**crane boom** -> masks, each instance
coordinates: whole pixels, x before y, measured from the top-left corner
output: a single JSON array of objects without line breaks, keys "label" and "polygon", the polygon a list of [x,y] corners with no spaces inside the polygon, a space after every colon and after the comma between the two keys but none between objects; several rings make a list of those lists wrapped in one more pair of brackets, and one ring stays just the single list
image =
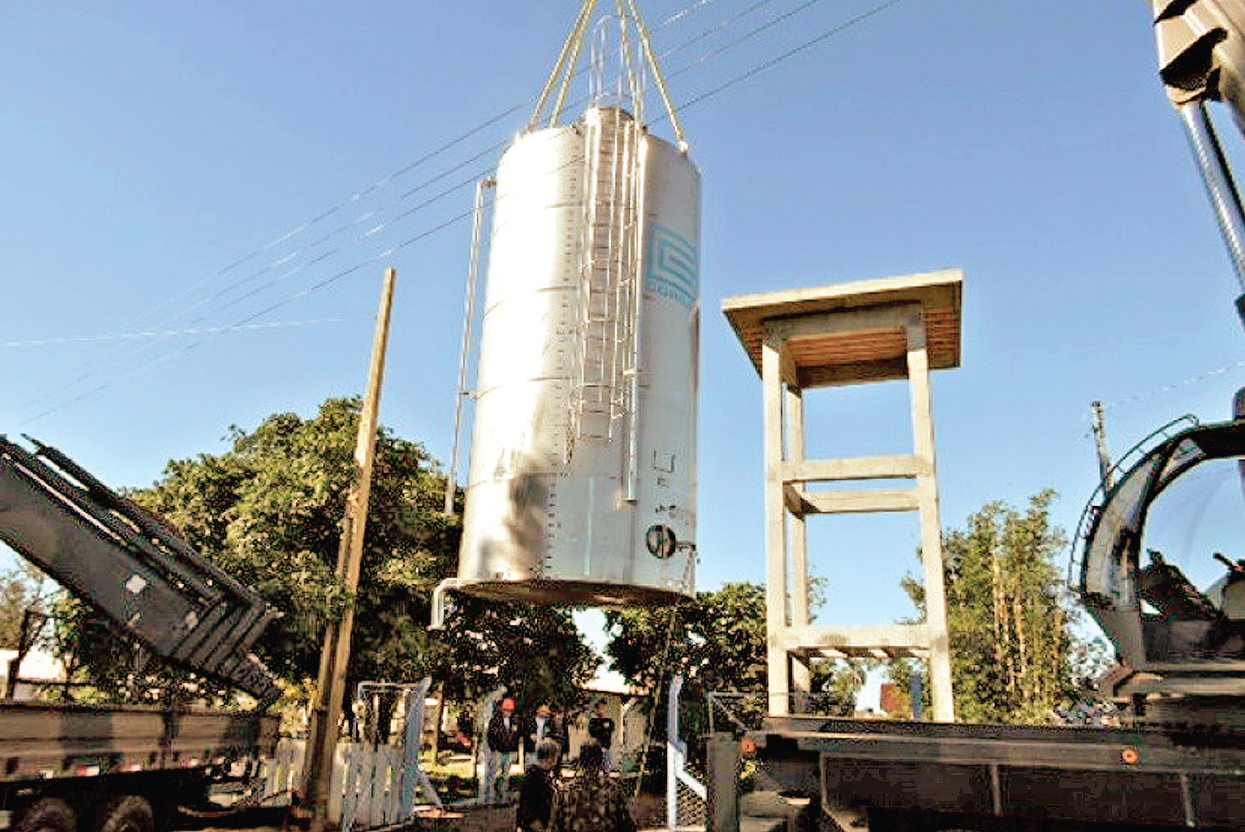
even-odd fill
[{"label": "crane boom", "polygon": [[1231,258],[1240,289],[1237,301],[1238,313],[1245,322],[1245,213],[1232,173],[1206,109],[1207,101],[1221,101],[1229,107],[1239,130],[1245,131],[1245,4],[1242,0],[1152,0],[1160,76],[1169,98],[1179,114]]},{"label": "crane boom", "polygon": [[256,592],[211,564],[159,518],[109,489],[61,452],[32,439],[34,454],[0,436],[0,539],[155,653],[176,663],[241,688],[267,704],[280,694],[271,673],[249,652],[255,640],[277,613]]}]

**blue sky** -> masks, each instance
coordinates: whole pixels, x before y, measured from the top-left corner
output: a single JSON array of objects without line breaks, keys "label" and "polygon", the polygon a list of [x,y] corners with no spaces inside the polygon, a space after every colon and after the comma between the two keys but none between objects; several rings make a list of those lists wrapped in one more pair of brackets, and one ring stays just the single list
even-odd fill
[{"label": "blue sky", "polygon": [[[236,2],[83,4],[50,0],[0,4],[0,373],[0,433],[29,433],[68,452],[113,486],[152,484],[168,460],[221,451],[230,424],[251,428],[274,411],[311,415],[321,400],[363,390],[383,268],[396,267],[399,278],[381,421],[449,461],[473,180],[489,170],[529,113],[579,5],[575,2]],[[990,499],[1020,504],[1044,486],[1059,490],[1055,517],[1070,533],[1097,480],[1088,406],[1103,400],[1111,446],[1118,454],[1162,422],[1187,411],[1208,420],[1228,417],[1232,392],[1245,382],[1233,277],[1180,127],[1157,82],[1148,4],[1135,0],[863,0],[651,0],[641,3],[677,105],[703,178],[699,588],[764,577],[760,383],[719,309],[723,297],[947,268],[965,270],[962,367],[935,374],[934,405],[944,526],[955,526]],[[915,516],[866,522],[839,518],[813,531],[813,571],[831,580],[824,622],[884,623],[910,612],[896,582],[915,565]],[[814,394],[809,403],[810,455],[899,453],[910,445],[905,387],[888,384]]]}]

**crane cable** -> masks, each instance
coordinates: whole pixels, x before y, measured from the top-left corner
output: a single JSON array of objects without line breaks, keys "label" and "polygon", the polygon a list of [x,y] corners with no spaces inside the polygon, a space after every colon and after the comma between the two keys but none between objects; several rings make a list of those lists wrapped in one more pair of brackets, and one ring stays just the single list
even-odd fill
[{"label": "crane cable", "polygon": [[[627,69],[626,75],[632,103],[637,121],[641,121],[642,95],[636,70],[632,63],[632,50],[628,33],[629,25],[634,26],[644,56],[653,75],[681,152],[688,151],[688,142],[670,95],[647,29],[634,0],[615,0],[620,30],[620,50]],[[554,126],[561,114],[589,26],[591,14],[598,0],[585,0],[562,47],[555,65],[538,98],[536,106],[527,124],[527,131],[535,130],[542,121],[549,97],[555,87],[560,90],[550,110],[547,125]]]},{"label": "crane cable", "polygon": [[689,147],[678,116],[678,109],[674,105],[670,96],[666,83],[656,56],[653,51],[647,29],[637,10],[634,0],[627,0],[641,39],[641,44],[654,74],[654,78],[666,109],[679,146],[680,151],[686,153]]},{"label": "crane cable", "polygon": [[[543,87],[532,115],[529,119],[527,127],[528,131],[536,129],[549,96],[567,64],[568,57],[573,51],[576,57],[571,59],[572,68],[578,55],[578,51],[582,42],[586,24],[596,0],[585,0],[557,59],[554,69]],[[558,103],[551,115],[551,122],[556,119],[564,95],[560,91]],[[569,83],[570,75],[568,74],[564,82],[564,86]]]}]

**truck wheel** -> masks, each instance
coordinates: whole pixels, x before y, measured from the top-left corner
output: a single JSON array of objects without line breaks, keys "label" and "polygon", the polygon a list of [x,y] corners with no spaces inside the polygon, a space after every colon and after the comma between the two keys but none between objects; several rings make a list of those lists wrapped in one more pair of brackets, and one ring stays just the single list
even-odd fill
[{"label": "truck wheel", "polygon": [[118,798],[105,804],[98,813],[98,832],[154,832],[154,816],[150,803],[142,797],[131,795]]},{"label": "truck wheel", "polygon": [[14,829],[14,832],[76,832],[76,818],[73,810],[65,801],[54,798],[42,798],[31,806]]}]

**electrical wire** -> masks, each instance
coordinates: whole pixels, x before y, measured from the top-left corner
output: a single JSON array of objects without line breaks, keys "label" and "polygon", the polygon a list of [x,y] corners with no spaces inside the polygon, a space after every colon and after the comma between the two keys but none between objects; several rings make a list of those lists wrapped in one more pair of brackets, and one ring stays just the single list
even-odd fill
[{"label": "electrical wire", "polygon": [[[906,1],[904,0],[888,0],[862,13],[775,57],[755,66],[719,85],[697,95],[681,104],[678,109],[685,110],[769,69],[879,14]],[[797,11],[822,0],[808,0]],[[770,27],[768,25],[753,31],[758,32]]]},{"label": "electrical wire", "polygon": [[[131,328],[150,315],[218,278],[230,273],[242,265],[261,256],[266,252],[304,233],[351,204],[358,202],[370,194],[387,186],[525,107],[530,103],[525,101],[511,105],[363,188],[331,205],[306,221],[289,229],[244,255],[227,264],[214,274],[206,277],[159,303],[154,307],[122,324],[122,328]],[[718,0],[699,0],[669,16],[657,28],[665,28],[693,14]],[[499,144],[492,144],[489,149],[497,148]]]},{"label": "electrical wire", "polygon": [[[352,203],[358,202],[369,194],[382,188],[526,106],[528,102],[521,102],[505,109],[393,172],[324,210],[311,219],[289,230],[244,256],[233,261],[218,272],[217,277],[226,274],[279,245],[300,235]],[[662,57],[672,55],[708,36],[728,28],[743,17],[768,4],[774,0],[759,0],[744,10],[721,21],[664,53]],[[300,255],[344,231],[368,215],[365,214],[306,246],[270,264],[239,282],[245,282],[265,272],[273,265],[280,265],[292,257]],[[463,162],[446,172],[423,182],[401,195],[405,198],[473,160],[502,148],[506,141],[493,143]],[[666,18],[657,28],[665,28],[718,0],[700,0]],[[726,51],[729,46],[697,60],[696,64],[702,64]],[[179,293],[174,299],[188,294],[213,278],[208,278]],[[741,43],[756,32],[737,40]],[[219,292],[213,298],[219,297],[223,293]]]},{"label": "electrical wire", "polygon": [[[344,277],[357,272],[367,265],[390,255],[392,251],[406,247],[454,223],[464,220],[472,212],[465,212],[435,227],[427,232],[421,233],[400,243],[392,249],[374,255],[348,268],[338,272],[331,277],[306,289],[296,292],[282,300],[251,314],[241,322],[230,327],[220,328],[220,333],[236,331],[235,328],[264,315],[322,288],[337,282]],[[887,6],[900,2],[900,0],[895,0],[882,6],[826,33],[811,41],[765,64],[731,80],[724,84],[699,96],[690,102],[680,106],[686,108],[716,94],[754,74],[761,69],[766,68],[799,52],[811,45],[879,11]],[[94,386],[87,394],[73,397],[61,405],[45,409],[36,415],[35,419],[41,418],[79,401],[86,397],[109,387],[111,383]],[[790,17],[793,14],[812,4],[807,2],[799,7],[774,19],[768,24],[755,28],[751,33],[735,40],[732,45],[738,45],[761,31],[770,28],[777,22]],[[168,360],[169,356],[163,356],[131,368],[120,377],[126,378],[145,369],[153,367]],[[274,285],[277,280],[282,280],[299,271],[306,266],[312,265],[337,252],[330,252],[271,281],[267,285]],[[728,46],[700,59],[697,63],[703,63],[722,54]],[[176,353],[184,353],[199,346],[204,341],[200,340],[184,347]],[[375,212],[370,212],[340,228],[346,228],[357,224],[360,220],[368,217]],[[328,217],[338,209],[338,205],[333,208],[320,214],[318,218]],[[465,187],[479,177],[474,177],[449,190]],[[426,202],[409,211],[404,212],[404,216],[412,214],[431,201]],[[377,184],[387,180],[379,180],[360,194],[376,189]],[[423,184],[407,192],[404,197],[419,190]],[[407,166],[402,170],[411,170],[418,162]],[[291,255],[282,258],[279,262],[287,262]],[[294,235],[288,233],[282,237],[287,240]],[[251,297],[257,293],[253,291],[243,297]],[[442,174],[432,179],[439,179],[446,174]],[[346,205],[348,201],[342,201],[339,205]],[[81,376],[75,382],[80,382],[84,380]],[[753,8],[764,4],[753,4]],[[448,147],[450,143],[446,143],[442,148]],[[433,154],[428,154],[425,158],[438,152],[434,150]],[[736,15],[734,19],[738,19],[740,15]],[[392,175],[386,178],[392,180]],[[444,196],[448,191],[438,196]],[[813,3],[821,0],[812,0]]]},{"label": "electrical wire", "polygon": [[[246,292],[224,302],[225,297],[252,280],[288,263],[296,257],[306,254],[344,232],[357,228],[360,224],[376,215],[377,211],[373,210],[360,215],[308,245],[266,264],[258,270],[201,300],[159,325],[171,328],[199,307],[217,301],[224,301],[206,312],[184,323],[184,326],[197,326],[212,316],[236,306],[320,263],[341,252],[344,246],[326,251],[309,260],[285,270]],[[468,159],[422,182],[409,190],[391,204],[406,200],[468,164],[500,149],[506,142],[491,145]],[[419,211],[475,181],[487,171],[473,175],[467,180],[424,200],[396,217],[395,221]],[[21,409],[30,409],[46,399],[78,384],[96,374],[90,368],[67,384],[49,393],[22,404]],[[160,345],[150,342],[140,345],[119,358],[113,358],[114,362],[132,363]],[[357,235],[356,242],[378,234],[386,224],[382,223],[365,230]],[[226,326],[225,332],[235,331]]]},{"label": "electrical wire", "polygon": [[[123,328],[132,328],[163,306],[189,294],[246,263],[302,234],[335,214],[348,205],[359,201],[523,107],[523,104],[516,104],[496,114],[456,137],[324,210],[309,220],[283,233],[244,256],[235,260],[210,277],[202,280],[125,324]],[[184,309],[157,325],[170,326],[199,307],[213,303],[244,285],[313,250],[396,203],[362,214],[308,244],[262,266],[257,270]],[[491,144],[468,159],[440,174],[422,182],[400,195],[399,200],[407,198],[448,174],[483,156],[501,149],[506,141]],[[682,48],[730,25],[744,15],[772,1],[762,0],[740,13],[720,22],[668,52],[672,55]],[[666,19],[660,26],[666,27],[717,0],[700,0]],[[415,212],[406,211],[396,217],[395,221]],[[218,312],[235,304],[230,303],[211,311]],[[326,257],[322,255],[309,262],[313,265]],[[382,225],[369,230],[372,235],[382,229]],[[288,272],[270,282],[274,283],[288,276]],[[241,299],[251,297],[255,292],[247,292]],[[203,322],[201,317],[193,320],[191,324]]]},{"label": "electrical wire", "polygon": [[696,36],[662,54],[661,58],[667,58],[709,37],[727,29],[741,19],[771,3],[776,0],[758,0],[745,9],[704,30]]},{"label": "electrical wire", "polygon": [[717,1],[718,0],[698,0],[689,6],[670,15],[661,22],[655,28],[659,29],[667,27],[688,16],[694,14],[702,8]]},{"label": "electrical wire", "polygon": [[[263,308],[251,313],[227,327],[221,327],[171,353],[157,357],[143,364],[129,367],[122,373],[58,404],[51,406],[31,417],[32,422],[65,409],[89,397],[113,387],[116,383],[165,363],[175,357],[185,354],[220,335],[248,328],[255,320],[363,270],[367,266],[385,261],[398,251],[421,241],[470,217],[474,210],[469,210],[453,216],[412,236],[392,247],[379,252]],[[430,198],[427,202],[439,200],[447,195],[474,183],[480,177],[471,177]],[[569,160],[547,175],[551,175],[576,161]]]},{"label": "electrical wire", "polygon": [[371,193],[384,187],[438,157],[464,141],[490,127],[519,110],[523,104],[516,104],[493,115],[468,130],[436,147],[392,172],[323,210],[310,219],[288,230],[228,264],[214,274],[203,279],[167,299],[131,321],[135,323],[166,305],[233,271],[242,265],[261,256],[275,247],[296,237],[330,217],[349,205],[361,200]]},{"label": "electrical wire", "polygon": [[[286,253],[249,274],[197,301],[157,323],[156,327],[173,328],[179,324],[192,327],[287,280],[298,273],[323,262],[342,251],[350,243],[321,253],[303,263],[276,274],[256,287],[230,300],[226,298],[257,278],[276,271],[294,259],[307,255],[331,240],[357,227],[383,210],[422,191],[466,165],[500,149],[506,143],[498,141],[466,160],[418,184],[388,206],[365,212],[299,249]],[[107,357],[96,355],[94,364],[85,368],[66,384],[23,403],[19,409],[29,409],[97,374],[95,367],[102,361],[113,363],[130,363],[157,347],[159,343],[146,343],[119,356]],[[447,143],[400,169],[407,172],[448,147]],[[443,192],[432,199],[425,200],[399,216],[404,217],[435,202],[447,194]],[[380,226],[374,226],[357,235],[356,242],[375,235]],[[328,218],[347,202],[343,201],[333,208],[318,215],[317,220]],[[217,305],[196,317],[186,320],[194,311],[220,301]],[[130,327],[139,324],[145,316],[140,316],[131,322]],[[375,183],[356,195],[377,189]],[[251,257],[235,260],[227,270]],[[294,233],[287,232],[282,238],[290,240]],[[506,112],[513,112],[520,108],[516,105]],[[398,172],[385,178],[391,181]],[[199,286],[211,281],[200,281]],[[311,223],[301,226],[306,229]]]},{"label": "electrical wire", "polygon": [[[354,203],[379,190],[523,108],[521,103],[502,111],[314,216],[223,268],[215,274],[156,306],[161,308],[295,238]],[[199,346],[210,338],[242,330],[259,318],[331,285],[373,263],[468,218],[472,212],[467,210],[336,272],[329,277],[286,296],[226,326],[203,328],[207,336],[174,352],[131,367],[114,381],[126,378]],[[208,302],[220,300],[231,291],[299,257],[388,208],[399,203],[458,170],[507,144],[503,141],[493,143],[466,160],[412,187],[382,209],[370,210],[307,245],[267,263],[256,272],[215,293]],[[698,95],[675,107],[679,111],[686,110],[904,1],[889,0]],[[724,45],[705,54],[671,74],[679,74],[712,61],[750,39],[822,1],[808,0]],[[340,252],[340,248],[322,254],[269,280],[194,320],[187,329],[209,317],[243,302]],[[370,227],[359,236],[359,241],[374,237],[436,201],[473,183],[492,169],[488,169],[385,221]],[[724,30],[774,0],[760,0],[662,54],[667,56]],[[36,420],[65,408],[112,385],[108,382],[44,409],[31,418]],[[661,27],[684,18],[715,0],[700,0],[662,22]],[[80,384],[99,372],[81,374],[72,384]],[[120,337],[101,336],[100,340],[133,340]],[[179,315],[187,314],[205,303],[201,301]],[[26,404],[31,407],[47,396]]]},{"label": "electrical wire", "polygon": [[1143,393],[1132,395],[1110,402],[1104,402],[1101,406],[1104,411],[1112,410],[1131,405],[1152,398],[1170,393],[1183,388],[1199,384],[1227,374],[1234,370],[1245,368],[1245,360],[1239,360],[1215,369],[1189,376],[1182,380],[1164,385]]},{"label": "electrical wire", "polygon": [[135,331],[95,336],[85,336],[32,339],[13,341],[0,341],[0,349],[18,349],[23,348],[67,345],[90,344],[114,340],[138,340],[156,337],[173,337],[190,335],[211,334],[238,329],[271,329],[286,328],[345,322],[346,318],[321,318],[301,321],[275,321],[249,325],[244,327],[224,326],[220,327],[188,328],[176,330],[161,330]]},{"label": "electrical wire", "polygon": [[[395,171],[324,210],[309,220],[285,232],[246,255],[233,261],[214,275],[191,286],[115,331],[132,328],[172,301],[187,295],[302,234],[337,213],[343,208],[384,187],[521,108],[521,103],[504,110]],[[241,301],[258,295],[257,291],[249,291],[233,302],[218,306],[187,322],[186,317],[202,306],[213,304],[248,283],[299,257],[308,256],[314,250],[389,206],[365,213],[317,239],[262,266],[257,270],[157,323],[157,327],[172,328],[179,324],[193,326]],[[23,410],[97,375],[96,366],[109,359],[107,355],[94,354],[92,361],[69,382],[22,405]],[[714,0],[701,0],[668,17],[658,28],[664,28],[710,5]],[[713,32],[727,28],[742,15],[734,15],[669,51],[673,53]],[[112,362],[131,363],[154,346],[147,343],[137,352],[112,357]],[[282,282],[301,270],[296,268],[276,275],[262,285],[261,290]],[[448,173],[448,171],[416,185],[403,194],[398,201],[410,196]],[[335,249],[308,260],[304,267],[315,266],[339,252]],[[504,147],[505,141],[490,145],[471,158],[475,159]],[[745,10],[744,15],[772,0],[764,0]],[[414,209],[402,213],[394,221],[413,214]],[[379,226],[368,230],[373,234],[381,230]]]},{"label": "electrical wire", "polygon": [[[722,46],[710,51],[688,64],[671,73],[672,75],[681,74],[696,66],[703,64],[740,45],[796,15],[818,4],[824,0],[807,0],[792,9],[765,22]],[[725,22],[732,24],[753,11],[768,4],[772,0],[760,0],[730,20]],[[715,29],[706,32],[716,34],[724,29]]]}]

